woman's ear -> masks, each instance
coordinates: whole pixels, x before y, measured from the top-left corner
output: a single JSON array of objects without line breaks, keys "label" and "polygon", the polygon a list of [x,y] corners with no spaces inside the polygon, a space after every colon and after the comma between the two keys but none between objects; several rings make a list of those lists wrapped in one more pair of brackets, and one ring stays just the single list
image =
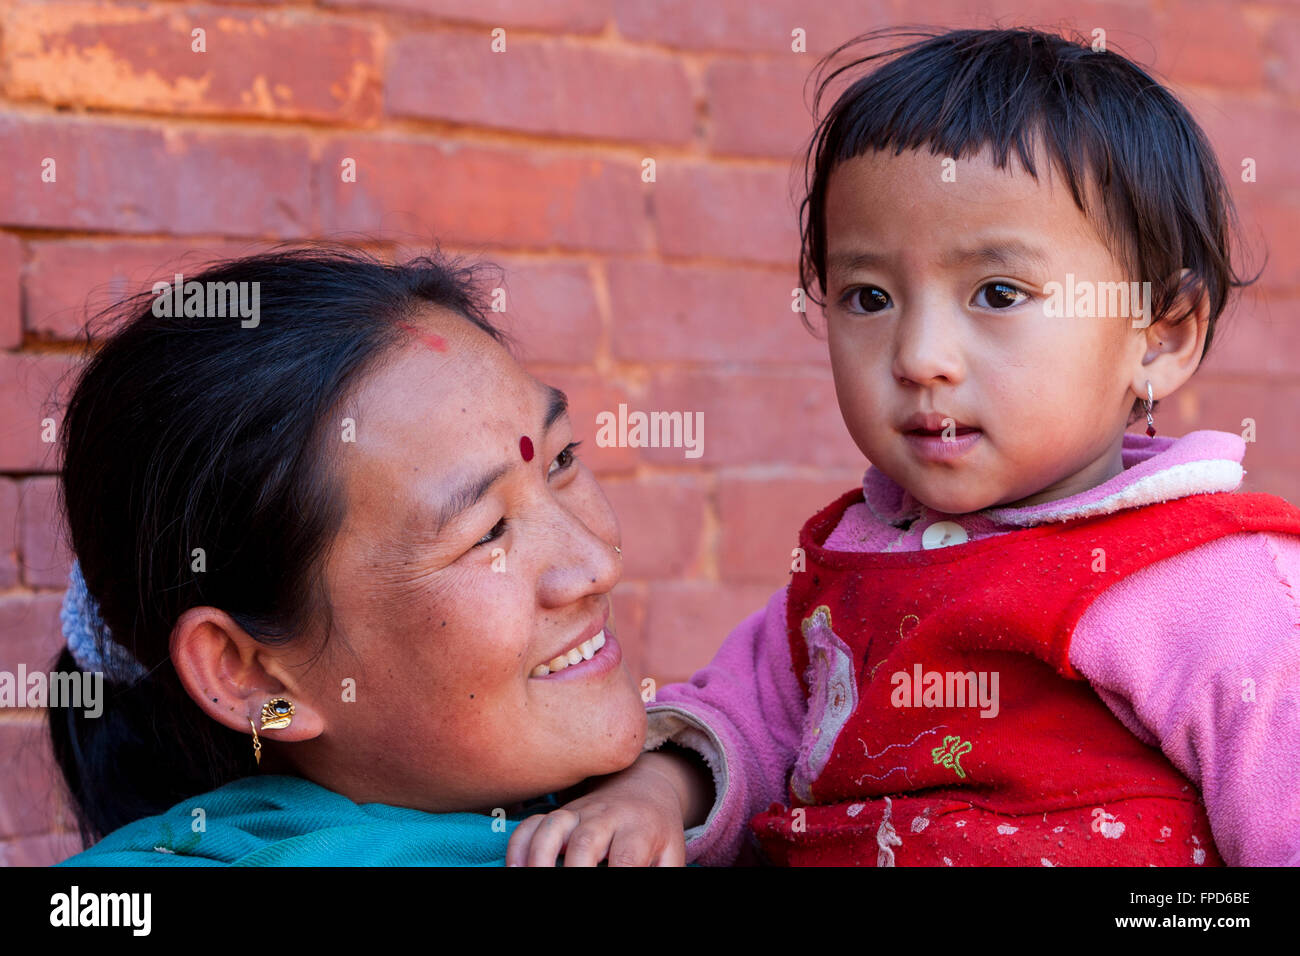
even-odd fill
[{"label": "woman's ear", "polygon": [[[1209,329],[1209,295],[1203,284],[1195,280],[1191,270],[1183,269],[1179,276],[1180,290],[1169,309],[1143,330],[1145,352],[1133,383],[1133,389],[1140,399],[1146,398],[1146,382],[1150,380],[1156,399],[1167,396],[1183,385],[1199,367]],[[1174,322],[1181,315],[1182,321]]]},{"label": "woman's ear", "polygon": [[[259,643],[238,625],[228,613],[212,607],[204,606],[189,609],[181,615],[172,631],[170,646],[171,660],[186,691],[205,713],[222,725],[250,736],[254,726],[260,736],[283,741],[301,741],[317,737],[323,730],[323,716],[281,665],[275,650]],[[260,717],[263,706],[275,697],[285,697],[295,706],[293,716],[287,728],[262,730]]]}]

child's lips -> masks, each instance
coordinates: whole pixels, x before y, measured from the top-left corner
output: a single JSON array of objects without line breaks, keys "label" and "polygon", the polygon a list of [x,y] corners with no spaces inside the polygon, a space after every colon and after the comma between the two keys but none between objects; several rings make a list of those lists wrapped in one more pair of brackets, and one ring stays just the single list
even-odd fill
[{"label": "child's lips", "polygon": [[[941,437],[947,429],[910,429],[904,434],[934,437]],[[968,434],[979,431],[980,429],[964,426],[953,428],[953,435],[960,435]]]},{"label": "child's lips", "polygon": [[937,462],[950,461],[964,455],[980,442],[982,435],[982,430],[975,428],[956,428],[948,438],[944,430],[934,431],[916,429],[902,433],[903,437],[916,455],[924,460]]}]

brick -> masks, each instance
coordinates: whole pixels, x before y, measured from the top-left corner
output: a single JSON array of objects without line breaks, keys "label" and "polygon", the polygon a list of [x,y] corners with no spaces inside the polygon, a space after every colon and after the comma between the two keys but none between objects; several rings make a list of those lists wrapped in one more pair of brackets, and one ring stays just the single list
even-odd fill
[{"label": "brick", "polygon": [[68,822],[73,817],[66,804],[61,775],[54,762],[47,729],[44,721],[45,713],[41,710],[38,721],[0,722],[0,762],[6,770],[0,788],[0,838],[41,834]]},{"label": "brick", "polygon": [[[23,2],[9,9],[3,20],[8,97],[84,107],[135,110],[174,115],[232,115],[279,119],[363,122],[377,120],[380,110],[379,30],[369,25],[308,15],[301,11],[246,11],[224,7],[169,7],[96,3],[51,4]],[[206,52],[193,52],[191,30],[204,28]]]},{"label": "brick", "polygon": [[789,168],[687,164],[659,161],[651,195],[661,251],[671,256],[720,258],[780,264],[793,268],[798,254],[797,215],[790,194]]},{"label": "brick", "polygon": [[[1270,469],[1300,469],[1300,445],[1294,424],[1296,409],[1300,407],[1300,383],[1263,380],[1241,382],[1199,374],[1178,391],[1161,402],[1154,415],[1158,434],[1181,435],[1196,429],[1214,429],[1241,435],[1244,430],[1243,419],[1250,418],[1255,420],[1255,442],[1247,443],[1243,465],[1248,472],[1255,467]],[[1142,431],[1140,425],[1134,424],[1133,431]]]},{"label": "brick", "polygon": [[1158,29],[1151,42],[1158,53],[1155,64],[1161,73],[1160,79],[1179,84],[1209,85],[1220,88],[1259,88],[1265,84],[1267,63],[1262,25],[1239,4],[1224,0],[1180,0],[1175,7],[1166,9],[1158,21]]},{"label": "brick", "polygon": [[750,373],[669,369],[655,375],[645,397],[631,404],[630,410],[703,412],[703,440],[701,457],[685,460],[683,448],[641,448],[642,457],[649,462],[683,464],[692,468],[785,464],[811,467],[864,469],[867,464],[849,436],[842,421],[829,372],[821,376],[775,369]]},{"label": "brick", "polygon": [[644,362],[790,362],[829,363],[825,342],[809,332],[792,309],[797,281],[790,270],[669,265],[651,261],[612,260],[606,265],[613,322],[612,348],[615,358]]},{"label": "brick", "polygon": [[55,339],[82,339],[88,320],[95,338],[106,337],[116,326],[101,312],[137,292],[149,289],[156,280],[172,281],[175,273],[196,274],[204,263],[226,256],[247,253],[247,247],[234,244],[204,244],[126,240],[71,240],[29,242],[30,260],[23,285],[24,312],[28,330]]},{"label": "brick", "polygon": [[48,867],[80,852],[83,848],[77,836],[70,832],[22,837],[9,841],[0,842],[0,866],[15,867]]},{"label": "brick", "polygon": [[[0,471],[35,472],[54,472],[57,468],[57,430],[62,420],[62,411],[72,379],[70,374],[77,362],[70,356],[0,353]],[[42,423],[47,417],[54,420],[56,442],[46,443],[41,439],[46,427]]]},{"label": "brick", "polygon": [[710,127],[709,140],[712,153],[778,157],[792,160],[803,156],[814,127],[812,116],[804,100],[804,89],[809,73],[806,61],[784,58],[763,61],[717,60],[708,68],[705,81],[709,107]]},{"label": "brick", "polygon": [[[309,234],[312,215],[312,166],[306,137],[295,134],[238,133],[219,130],[110,124],[92,120],[36,119],[12,114],[0,116],[0,154],[7,158],[0,172],[0,223],[33,228],[157,233],[295,237]],[[48,157],[56,160],[57,182],[42,182],[42,160]]]},{"label": "brick", "polygon": [[[766,0],[760,4],[749,0],[718,0],[705,4],[684,0],[615,0],[614,11],[620,35],[636,42],[650,42],[686,50],[778,53],[802,58],[810,70],[814,62],[812,54],[828,51],[853,36],[898,18],[891,0],[829,0],[813,4],[797,0]],[[792,30],[802,28],[806,34],[806,54],[792,53]]]},{"label": "brick", "polygon": [[24,581],[31,588],[66,588],[72,555],[66,543],[66,522],[61,511],[58,494],[58,480],[52,476],[25,480],[20,489],[21,549]]},{"label": "brick", "polygon": [[588,265],[577,263],[494,258],[504,269],[505,311],[488,317],[500,322],[516,341],[519,357],[530,362],[565,364],[587,364],[595,361],[598,345],[603,335],[603,327]]},{"label": "brick", "polygon": [[1293,15],[1289,17],[1280,17],[1274,20],[1268,31],[1266,43],[1271,54],[1265,68],[1270,85],[1274,90],[1293,97],[1300,94],[1300,20]]},{"label": "brick", "polygon": [[59,617],[63,594],[59,593],[17,594],[0,596],[0,669],[15,673],[19,663],[24,664],[28,671],[48,670],[65,644]]},{"label": "brick", "polygon": [[395,39],[388,57],[385,109],[389,115],[456,122],[536,133],[675,144],[688,143],[694,128],[694,106],[687,76],[680,60],[655,53],[609,49],[553,40],[509,39],[504,52],[493,52],[487,31],[459,32],[403,35]]},{"label": "brick", "polygon": [[617,586],[611,595],[612,611],[610,626],[623,651],[625,666],[638,686],[645,675],[643,660],[644,654],[645,590],[646,585],[624,581]]},{"label": "brick", "polygon": [[0,590],[10,589],[17,585],[19,578],[19,547],[21,527],[19,517],[19,483],[6,479],[0,479]]},{"label": "brick", "polygon": [[[415,235],[436,235],[443,243],[480,243],[514,247],[639,251],[647,246],[648,232],[639,166],[592,157],[472,147],[414,139],[334,138],[323,145],[320,215],[324,232],[406,230]],[[357,162],[357,182],[342,182],[340,172],[345,157]]]},{"label": "brick", "polygon": [[16,237],[0,233],[0,348],[15,349],[22,345],[22,321],[21,278],[23,267],[23,243]]},{"label": "brick", "polygon": [[718,573],[724,581],[761,583],[773,590],[787,583],[792,561],[791,552],[797,545],[799,532],[805,522],[821,508],[861,483],[861,472],[846,471],[841,479],[772,478],[725,478],[718,482],[718,505],[721,534],[718,562]]},{"label": "brick", "polygon": [[589,372],[549,367],[539,368],[529,365],[528,370],[543,382],[563,390],[569,398],[569,416],[572,423],[574,440],[583,442],[577,454],[595,474],[600,475],[633,471],[639,462],[638,449],[599,446],[596,441],[597,430],[596,417],[601,411],[617,410],[619,403],[629,402],[627,390],[620,384]]},{"label": "brick", "polygon": [[698,574],[706,545],[706,491],[702,481],[694,476],[658,476],[627,480],[605,480],[602,489],[618,517],[622,531],[624,572],[628,577],[639,579],[673,578]]},{"label": "brick", "polygon": [[647,602],[645,669],[659,684],[682,681],[709,662],[727,636],[747,617],[764,607],[773,592],[764,586],[689,582],[654,583],[649,586]]},{"label": "brick", "polygon": [[[1239,237],[1248,254],[1244,257],[1234,251],[1234,269],[1249,276],[1262,269],[1257,288],[1267,290],[1300,290],[1300,233],[1293,225],[1300,220],[1300,196],[1278,183],[1275,177],[1253,184],[1240,182],[1240,165],[1226,170],[1242,224]],[[1247,302],[1254,293],[1248,290],[1245,294]]]},{"label": "brick", "polygon": [[[1229,187],[1235,200],[1260,192],[1262,187],[1282,190],[1292,188],[1295,156],[1300,154],[1300,127],[1295,108],[1258,97],[1233,93],[1178,90],[1180,96],[1208,137],[1221,165]],[[1242,183],[1242,160],[1248,157],[1256,160],[1256,183]]]},{"label": "brick", "polygon": [[1255,299],[1254,303],[1245,302],[1237,312],[1220,318],[1208,356],[1199,370],[1200,375],[1237,374],[1263,378],[1271,377],[1300,379],[1300,297],[1283,295],[1257,296],[1246,293]]},{"label": "brick", "polygon": [[611,17],[610,0],[549,0],[545,3],[538,3],[533,0],[477,0],[472,5],[460,0],[321,0],[321,6],[386,11],[415,15],[456,22],[479,23],[490,27],[553,30],[569,34],[590,34],[600,32]]}]

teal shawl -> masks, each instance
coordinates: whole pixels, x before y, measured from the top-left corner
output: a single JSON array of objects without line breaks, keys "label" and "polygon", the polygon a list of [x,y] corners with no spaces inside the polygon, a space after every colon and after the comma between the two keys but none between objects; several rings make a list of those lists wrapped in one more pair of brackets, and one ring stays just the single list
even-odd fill
[{"label": "teal shawl", "polygon": [[160,815],[137,820],[114,831],[87,850],[56,865],[71,866],[504,866],[507,841],[517,823],[530,814],[555,809],[555,802],[534,803],[524,814],[505,818],[476,813],[433,813],[375,803],[357,804],[341,795],[295,775],[248,776],[211,792],[183,801]]}]

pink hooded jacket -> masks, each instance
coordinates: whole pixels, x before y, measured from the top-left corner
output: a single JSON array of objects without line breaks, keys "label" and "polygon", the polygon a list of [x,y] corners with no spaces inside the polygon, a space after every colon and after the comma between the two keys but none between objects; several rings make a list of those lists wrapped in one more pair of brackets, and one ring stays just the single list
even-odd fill
[{"label": "pink hooded jacket", "polygon": [[[1110,586],[1089,606],[1071,637],[1070,660],[1119,719],[1141,740],[1161,750],[1202,792],[1219,854],[1228,865],[1300,865],[1300,636],[1300,535],[1245,533],[1230,535],[1151,565]],[[784,588],[732,632],[711,662],[686,683],[664,686],[648,709],[647,751],[670,740],[701,753],[713,772],[716,800],[704,824],[687,831],[687,860],[712,866],[753,861],[754,845],[747,822],[773,802],[788,803],[788,780],[808,719],[806,702],[790,661]],[[1043,504],[951,515],[929,509],[874,467],[864,475],[864,504],[852,506],[825,543],[830,550],[878,552],[916,550],[963,543],[1038,524],[1138,507],[1194,494],[1237,490],[1242,480],[1245,442],[1231,433],[1201,430],[1178,439],[1125,433],[1122,473],[1085,493]]]}]

